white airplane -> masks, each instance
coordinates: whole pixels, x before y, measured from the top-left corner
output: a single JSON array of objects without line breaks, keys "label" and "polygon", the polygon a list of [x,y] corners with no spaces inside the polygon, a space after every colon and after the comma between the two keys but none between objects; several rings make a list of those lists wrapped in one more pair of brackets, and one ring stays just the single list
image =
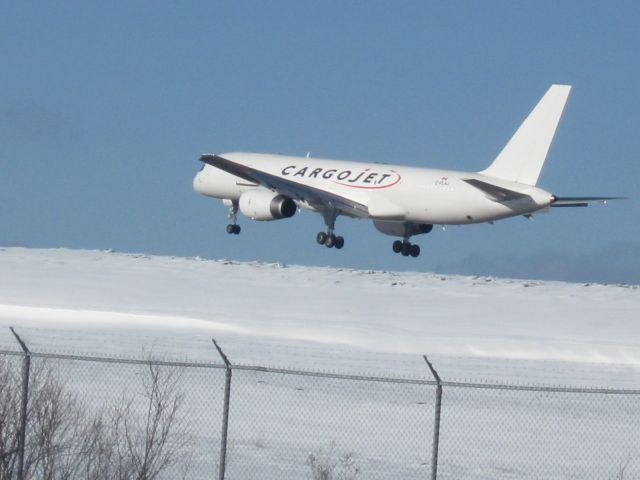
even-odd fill
[{"label": "white airplane", "polygon": [[227,226],[227,233],[238,235],[237,210],[253,220],[267,221],[292,217],[299,207],[321,213],[328,230],[317,233],[317,244],[340,249],[344,246],[344,238],[334,233],[337,216],[372,219],[376,228],[383,233],[404,239],[393,242],[393,251],[402,255],[416,257],[420,254],[420,247],[410,242],[410,237],[430,232],[434,225],[458,225],[488,222],[520,215],[527,217],[536,212],[547,210],[551,207],[583,207],[594,201],[605,202],[618,197],[558,197],[536,186],[538,179],[571,88],[567,85],[552,85],[497,157],[489,167],[477,173],[436,169],[266,154],[246,153],[204,154],[199,158],[204,164],[193,180],[194,190],[206,196],[221,199],[230,209],[231,224]]}]

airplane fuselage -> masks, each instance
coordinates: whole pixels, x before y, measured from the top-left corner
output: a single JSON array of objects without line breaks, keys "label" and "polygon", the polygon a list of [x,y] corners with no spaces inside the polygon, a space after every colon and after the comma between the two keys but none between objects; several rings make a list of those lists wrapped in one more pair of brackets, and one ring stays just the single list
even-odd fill
[{"label": "airplane fuselage", "polygon": [[[446,225],[466,224],[488,222],[513,216],[529,214],[549,207],[553,198],[552,194],[534,186],[497,179],[479,173],[371,163],[365,163],[279,155],[234,152],[220,155],[226,159],[265,173],[346,198],[368,207],[368,214],[362,217],[377,220]],[[210,197],[237,201],[245,191],[262,187],[255,183],[231,174],[210,165],[205,164],[194,180],[195,191]],[[523,194],[522,198],[499,202],[464,180],[478,180]],[[303,199],[297,199],[296,203],[303,208],[315,210],[313,206]]]}]

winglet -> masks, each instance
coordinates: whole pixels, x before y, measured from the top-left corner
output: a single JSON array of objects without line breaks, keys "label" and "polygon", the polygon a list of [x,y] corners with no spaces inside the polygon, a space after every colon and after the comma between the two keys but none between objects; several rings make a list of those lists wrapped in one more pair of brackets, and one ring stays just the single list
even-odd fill
[{"label": "winglet", "polygon": [[478,173],[498,178],[530,185],[536,185],[560,119],[571,89],[570,85],[552,85],[538,103],[494,161],[488,168]]}]

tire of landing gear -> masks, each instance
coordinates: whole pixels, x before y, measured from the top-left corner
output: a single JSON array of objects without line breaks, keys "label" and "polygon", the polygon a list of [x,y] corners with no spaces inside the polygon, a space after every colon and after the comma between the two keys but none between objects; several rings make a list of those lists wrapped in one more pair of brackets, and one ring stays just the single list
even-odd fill
[{"label": "tire of landing gear", "polygon": [[316,237],[316,240],[319,245],[324,245],[327,237],[327,234],[324,232],[319,232]]},{"label": "tire of landing gear", "polygon": [[404,242],[402,245],[402,249],[401,251],[402,255],[406,257],[410,255],[412,245],[408,242]]},{"label": "tire of landing gear", "polygon": [[397,240],[393,242],[393,246],[392,246],[394,253],[400,253],[402,250],[402,242],[399,240]]},{"label": "tire of landing gear", "polygon": [[233,233],[236,235],[240,234],[241,230],[241,229],[240,225],[236,225],[238,224],[234,225],[234,229]]},{"label": "tire of landing gear", "polygon": [[228,224],[226,228],[226,232],[229,234],[234,234],[235,232],[235,225],[231,224]]},{"label": "tire of landing gear", "polygon": [[415,245],[411,245],[410,254],[414,259],[420,255],[420,248],[419,246],[414,244]]},{"label": "tire of landing gear", "polygon": [[335,240],[335,245],[334,245],[336,249],[342,249],[344,245],[344,238],[341,236],[337,236]]},{"label": "tire of landing gear", "polygon": [[336,236],[332,234],[328,234],[330,235],[327,235],[324,243],[327,248],[332,248],[335,246],[336,242]]}]

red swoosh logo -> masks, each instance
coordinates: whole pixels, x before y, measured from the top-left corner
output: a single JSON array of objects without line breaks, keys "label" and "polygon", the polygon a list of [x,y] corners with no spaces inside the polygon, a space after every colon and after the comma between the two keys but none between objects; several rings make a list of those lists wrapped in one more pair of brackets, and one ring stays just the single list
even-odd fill
[{"label": "red swoosh logo", "polygon": [[357,185],[340,182],[334,180],[333,182],[340,185],[352,188],[365,189],[382,189],[391,187],[397,184],[401,181],[401,177],[398,173],[392,172],[398,177],[393,183],[384,185],[377,186]]}]

